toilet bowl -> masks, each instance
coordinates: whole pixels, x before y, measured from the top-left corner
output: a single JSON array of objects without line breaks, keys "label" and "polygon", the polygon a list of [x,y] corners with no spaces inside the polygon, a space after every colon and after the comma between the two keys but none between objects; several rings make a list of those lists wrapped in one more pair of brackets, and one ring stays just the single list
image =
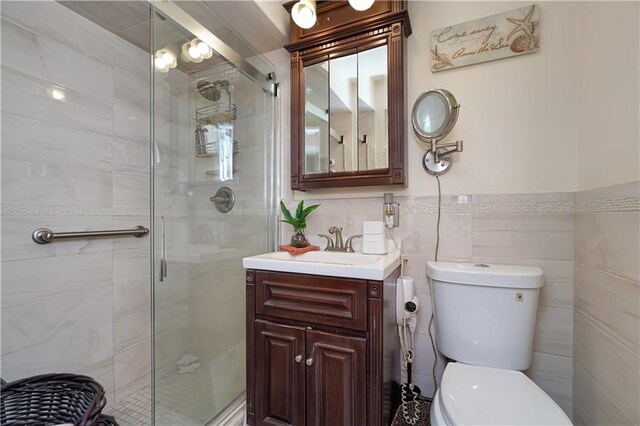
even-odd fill
[{"label": "toilet bowl", "polygon": [[522,373],[517,371],[465,365],[460,363],[450,363],[445,370],[440,387],[436,393],[431,410],[431,424],[435,426],[456,425],[572,425],[571,421],[560,407],[540,388]]},{"label": "toilet bowl", "polygon": [[452,360],[445,369],[440,386],[435,395],[431,410],[431,424],[436,425],[572,425],[570,419],[553,400],[521,371],[530,368],[538,297],[543,282],[541,269],[537,267],[449,262],[427,262],[427,274],[430,280],[435,319],[437,348],[443,355]]}]

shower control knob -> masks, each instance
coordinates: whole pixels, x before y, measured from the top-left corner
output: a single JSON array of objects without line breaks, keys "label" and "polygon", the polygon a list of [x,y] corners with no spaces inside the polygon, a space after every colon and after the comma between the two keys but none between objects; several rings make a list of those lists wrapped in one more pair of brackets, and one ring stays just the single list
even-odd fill
[{"label": "shower control knob", "polygon": [[295,358],[295,362],[298,363],[300,363],[302,360],[302,355],[297,355]]},{"label": "shower control knob", "polygon": [[307,366],[312,366],[313,362],[313,358],[307,358],[305,362]]}]

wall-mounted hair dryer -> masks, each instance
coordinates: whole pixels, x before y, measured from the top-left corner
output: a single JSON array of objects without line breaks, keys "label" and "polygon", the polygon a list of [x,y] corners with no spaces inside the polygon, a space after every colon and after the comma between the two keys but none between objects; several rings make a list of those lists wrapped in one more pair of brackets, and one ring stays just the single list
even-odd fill
[{"label": "wall-mounted hair dryer", "polygon": [[412,332],[414,332],[417,325],[417,314],[420,308],[420,302],[418,297],[415,293],[414,282],[413,278],[407,277],[398,277],[397,281],[396,302],[396,311],[397,325],[402,326],[407,325]]}]

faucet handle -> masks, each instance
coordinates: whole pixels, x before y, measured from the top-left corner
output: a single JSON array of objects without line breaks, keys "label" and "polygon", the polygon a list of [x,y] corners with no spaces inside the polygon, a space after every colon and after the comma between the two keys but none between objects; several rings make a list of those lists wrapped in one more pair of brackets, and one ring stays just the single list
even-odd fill
[{"label": "faucet handle", "polygon": [[334,243],[331,237],[325,234],[316,234],[320,237],[326,238],[327,240],[327,245],[325,249],[326,252],[329,249],[334,247]]},{"label": "faucet handle", "polygon": [[355,235],[351,236],[347,239],[345,244],[346,250],[346,252],[353,253],[354,251],[352,244],[353,239],[358,238],[362,238],[362,237],[361,233],[360,235]]}]

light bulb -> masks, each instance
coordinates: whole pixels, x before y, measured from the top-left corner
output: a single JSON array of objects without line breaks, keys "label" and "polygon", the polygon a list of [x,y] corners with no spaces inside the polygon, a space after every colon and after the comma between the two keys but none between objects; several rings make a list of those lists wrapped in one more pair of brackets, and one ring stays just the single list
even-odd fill
[{"label": "light bulb", "polygon": [[362,11],[366,10],[370,8],[374,2],[374,0],[349,0],[349,3],[355,10]]},{"label": "light bulb", "polygon": [[170,67],[176,64],[176,59],[174,55],[171,53],[166,51],[162,53],[161,58],[164,62],[164,63]]},{"label": "light bulb", "polygon": [[64,91],[60,89],[55,87],[50,87],[47,91],[50,97],[53,99],[57,101],[64,102],[66,98],[66,95]]},{"label": "light bulb", "polygon": [[161,56],[155,58],[154,63],[155,67],[159,69],[163,68],[167,65],[165,62],[163,57]]},{"label": "light bulb", "polygon": [[209,52],[209,46],[204,42],[200,41],[197,45],[197,48],[200,53],[204,56],[205,55]]},{"label": "light bulb", "polygon": [[313,27],[316,22],[316,5],[315,0],[300,0],[292,7],[291,14],[294,21],[299,27],[306,29]]},{"label": "light bulb", "polygon": [[200,59],[202,55],[201,55],[200,51],[197,46],[190,46],[188,49],[188,53],[191,58],[195,60]]}]

